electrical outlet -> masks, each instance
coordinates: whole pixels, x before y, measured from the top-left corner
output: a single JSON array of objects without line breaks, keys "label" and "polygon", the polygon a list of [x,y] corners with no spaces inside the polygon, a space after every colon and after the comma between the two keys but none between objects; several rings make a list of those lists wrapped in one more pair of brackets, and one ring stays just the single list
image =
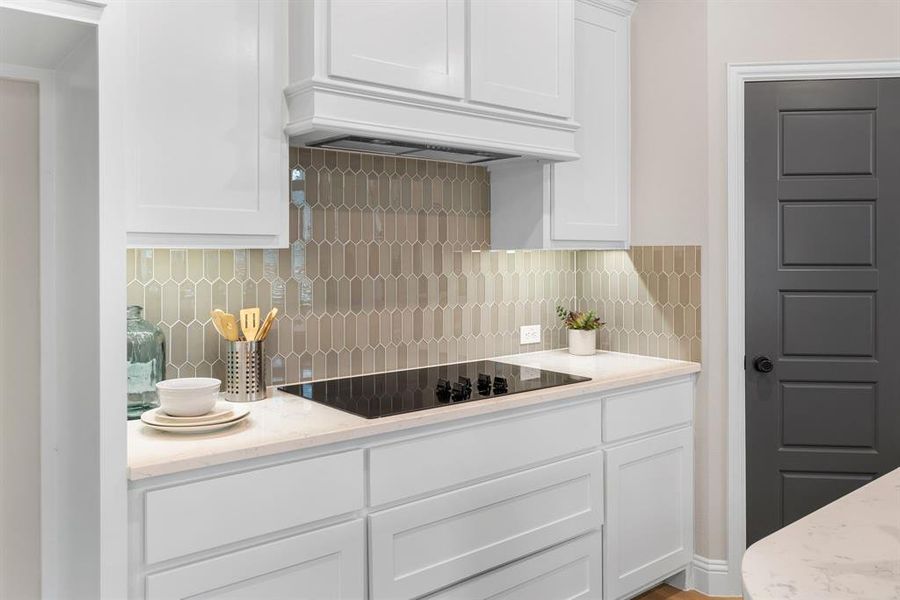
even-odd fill
[{"label": "electrical outlet", "polygon": [[541,328],[539,324],[537,325],[520,326],[520,344],[524,345],[540,343],[541,339]]}]

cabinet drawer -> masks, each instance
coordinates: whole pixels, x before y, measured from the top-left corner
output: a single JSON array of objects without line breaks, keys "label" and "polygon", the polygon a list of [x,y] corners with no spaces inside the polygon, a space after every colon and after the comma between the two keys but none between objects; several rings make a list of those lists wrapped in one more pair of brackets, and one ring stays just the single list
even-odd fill
[{"label": "cabinet drawer", "polygon": [[307,600],[360,600],[365,595],[365,534],[363,520],[359,520],[292,537],[148,576],[146,582],[147,600],[169,600],[200,597],[211,600],[262,598],[291,598]]},{"label": "cabinet drawer", "polygon": [[362,450],[348,452],[147,492],[145,503],[145,562],[153,563],[357,510],[363,506],[364,472]]},{"label": "cabinet drawer", "polygon": [[599,531],[585,536],[522,560],[428,597],[427,600],[542,600],[599,600],[602,596],[602,541]]},{"label": "cabinet drawer", "polygon": [[370,452],[371,502],[373,506],[461,484],[488,476],[590,449],[599,445],[601,406],[595,402],[472,426],[443,433],[373,448]]},{"label": "cabinet drawer", "polygon": [[609,396],[603,399],[603,442],[610,442],[682,424],[686,424],[692,422],[694,379],[691,377],[670,383]]},{"label": "cabinet drawer", "polygon": [[415,598],[600,527],[603,519],[602,492],[602,459],[599,451],[532,469],[373,514],[370,519],[371,588],[374,600]]}]

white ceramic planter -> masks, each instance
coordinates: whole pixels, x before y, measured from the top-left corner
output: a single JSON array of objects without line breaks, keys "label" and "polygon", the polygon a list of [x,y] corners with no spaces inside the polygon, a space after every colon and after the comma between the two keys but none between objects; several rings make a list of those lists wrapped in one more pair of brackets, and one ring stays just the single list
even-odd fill
[{"label": "white ceramic planter", "polygon": [[596,330],[578,330],[570,329],[568,332],[568,350],[570,354],[580,356],[587,356],[595,354],[596,350]]}]

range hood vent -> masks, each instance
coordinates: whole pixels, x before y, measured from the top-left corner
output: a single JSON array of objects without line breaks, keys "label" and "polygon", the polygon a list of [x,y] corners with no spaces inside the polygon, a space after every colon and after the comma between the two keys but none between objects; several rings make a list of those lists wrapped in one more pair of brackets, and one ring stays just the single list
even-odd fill
[{"label": "range hood vent", "polygon": [[306,146],[397,156],[401,156],[421,159],[469,164],[475,164],[505,159],[518,158],[518,155],[445,146],[394,141],[381,138],[346,135],[309,143]]}]

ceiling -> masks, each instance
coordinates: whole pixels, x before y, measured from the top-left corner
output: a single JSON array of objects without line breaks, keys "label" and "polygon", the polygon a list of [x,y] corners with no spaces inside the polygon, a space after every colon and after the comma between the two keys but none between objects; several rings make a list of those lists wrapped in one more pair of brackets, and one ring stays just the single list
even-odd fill
[{"label": "ceiling", "polygon": [[82,38],[95,29],[94,25],[6,8],[0,8],[0,63],[4,63],[44,69],[55,69]]}]

